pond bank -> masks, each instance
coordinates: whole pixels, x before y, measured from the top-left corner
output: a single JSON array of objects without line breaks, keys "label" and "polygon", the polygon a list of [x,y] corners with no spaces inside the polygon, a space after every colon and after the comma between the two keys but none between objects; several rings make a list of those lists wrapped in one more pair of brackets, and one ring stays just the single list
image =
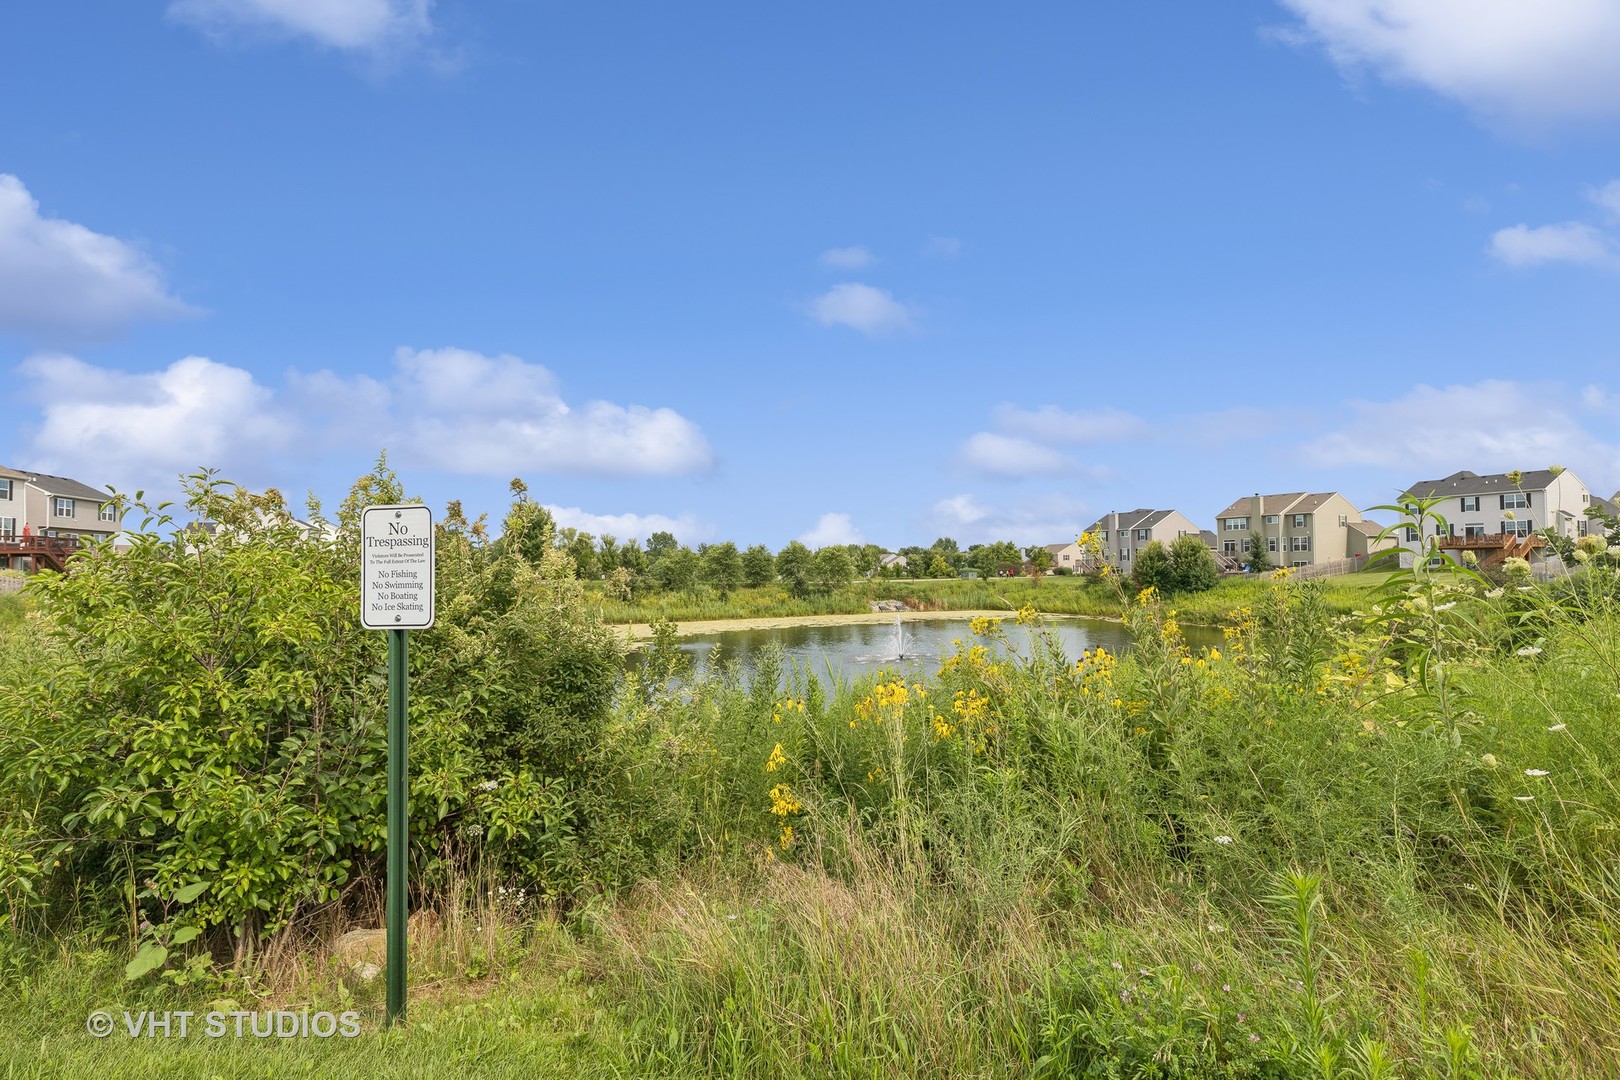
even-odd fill
[{"label": "pond bank", "polygon": [[[932,611],[878,612],[843,614],[750,617],[679,622],[679,636],[683,638],[698,635],[747,630],[762,630],[868,624],[891,624],[897,617],[904,622],[946,619],[970,619],[978,617],[1012,618],[1017,612],[1005,610],[977,610],[955,611]],[[652,640],[652,629],[650,623],[619,624],[631,642]]]}]

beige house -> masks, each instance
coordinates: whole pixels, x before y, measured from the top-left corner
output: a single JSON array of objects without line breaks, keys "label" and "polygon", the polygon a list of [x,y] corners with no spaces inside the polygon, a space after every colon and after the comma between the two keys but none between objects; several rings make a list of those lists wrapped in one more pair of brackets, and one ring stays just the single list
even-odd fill
[{"label": "beige house", "polygon": [[1480,475],[1464,469],[1441,479],[1420,481],[1408,488],[1408,494],[1421,499],[1440,499],[1430,510],[1445,520],[1443,524],[1430,523],[1431,535],[1422,537],[1411,525],[1399,530],[1399,544],[1406,549],[1416,553],[1431,536],[1438,536],[1454,559],[1470,547],[1495,548],[1511,537],[1526,538],[1549,529],[1571,539],[1586,535],[1592,523],[1586,512],[1590,507],[1606,505],[1572,472],[1566,468]]},{"label": "beige house", "polygon": [[1083,560],[1082,550],[1078,542],[1071,542],[1067,544],[1048,544],[1043,546],[1051,557],[1051,565],[1049,569],[1054,571],[1061,568],[1077,571],[1081,569]]},{"label": "beige house", "polygon": [[1286,493],[1266,495],[1257,494],[1237,500],[1217,516],[1218,552],[1241,560],[1253,536],[1265,544],[1267,553],[1273,565],[1300,567],[1347,559],[1371,542],[1364,530],[1352,528],[1364,520],[1359,510],[1340,493]]},{"label": "beige house", "polygon": [[59,569],[65,556],[88,542],[109,539],[119,531],[119,524],[108,493],[65,477],[0,467],[0,568],[33,569],[45,564]]},{"label": "beige house", "polygon": [[1112,512],[1092,524],[1086,531],[1097,534],[1109,564],[1123,571],[1129,571],[1138,552],[1154,540],[1168,546],[1184,535],[1200,536],[1201,532],[1197,525],[1178,511],[1140,508],[1129,512]]}]

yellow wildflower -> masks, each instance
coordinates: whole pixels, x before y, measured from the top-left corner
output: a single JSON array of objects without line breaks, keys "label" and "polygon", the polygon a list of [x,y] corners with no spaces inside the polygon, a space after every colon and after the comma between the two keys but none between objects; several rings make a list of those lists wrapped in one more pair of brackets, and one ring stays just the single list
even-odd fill
[{"label": "yellow wildflower", "polygon": [[774,772],[780,767],[786,764],[786,759],[781,744],[777,743],[769,756],[765,764],[765,771],[770,772]]}]

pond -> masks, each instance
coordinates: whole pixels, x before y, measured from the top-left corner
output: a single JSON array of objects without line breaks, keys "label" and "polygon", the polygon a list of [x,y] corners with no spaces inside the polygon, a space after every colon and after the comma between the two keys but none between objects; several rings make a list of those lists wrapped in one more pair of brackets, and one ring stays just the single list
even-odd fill
[{"label": "pond", "polygon": [[[880,668],[905,671],[912,678],[936,673],[941,659],[955,652],[954,639],[975,643],[968,617],[941,613],[939,617],[909,618],[898,624],[894,622],[863,623],[732,630],[682,636],[679,646],[700,664],[711,659],[717,646],[723,659],[737,662],[745,679],[752,676],[760,654],[768,645],[781,644],[787,672],[797,667],[825,681],[834,678],[857,679]],[[1042,621],[1071,661],[1098,645],[1115,654],[1128,651],[1131,643],[1122,623],[1085,617],[1045,616]],[[1001,624],[1007,645],[1027,656],[1034,627],[1021,627],[1010,617]],[[1221,631],[1214,627],[1183,626],[1186,642],[1196,650],[1221,643]],[[648,643],[643,641],[628,662],[638,666]]]}]

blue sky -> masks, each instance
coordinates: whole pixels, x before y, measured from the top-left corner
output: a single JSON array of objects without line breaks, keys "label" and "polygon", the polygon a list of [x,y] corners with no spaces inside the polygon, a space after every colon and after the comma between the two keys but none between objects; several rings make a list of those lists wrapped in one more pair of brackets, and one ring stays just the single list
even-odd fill
[{"label": "blue sky", "polygon": [[1230,0],[1217,4],[636,4],[522,0],[105,0],[8,6],[0,26],[0,371],[6,372],[0,462],[127,489],[174,490],[177,474],[208,464],[245,484],[336,501],[384,447],[412,492],[440,508],[451,497],[498,519],[516,475],[567,524],[623,537],[669,526],[686,541],[808,542],[1061,541],[1109,509],[1177,507],[1205,525],[1233,498],[1256,491],[1339,490],[1362,506],[1387,501],[1408,483],[1454,471],[1569,466],[1603,496],[1620,486],[1620,38],[1620,3],[1591,0]]}]

